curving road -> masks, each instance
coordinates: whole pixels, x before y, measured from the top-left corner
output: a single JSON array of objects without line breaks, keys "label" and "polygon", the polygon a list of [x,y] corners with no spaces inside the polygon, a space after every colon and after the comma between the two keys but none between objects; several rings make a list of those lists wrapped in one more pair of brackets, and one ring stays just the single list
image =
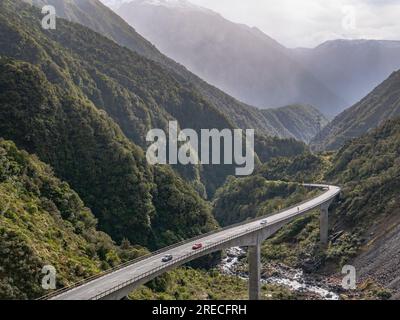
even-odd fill
[{"label": "curving road", "polygon": [[[296,217],[323,206],[327,208],[332,201],[340,192],[340,187],[316,184],[306,184],[303,186],[323,189],[325,192],[314,198],[270,216],[255,219],[213,232],[158,251],[148,256],[140,258],[79,285],[56,292],[46,298],[54,300],[80,300],[103,299],[120,299],[135,288],[161,274],[187,262],[216,251],[238,245],[244,246],[248,245],[257,239],[257,241],[264,240]],[[165,264],[160,260],[167,254],[173,255],[173,259]],[[197,243],[203,243],[203,248],[199,250],[192,250],[192,246]],[[260,225],[263,220],[267,220],[267,224]]]}]

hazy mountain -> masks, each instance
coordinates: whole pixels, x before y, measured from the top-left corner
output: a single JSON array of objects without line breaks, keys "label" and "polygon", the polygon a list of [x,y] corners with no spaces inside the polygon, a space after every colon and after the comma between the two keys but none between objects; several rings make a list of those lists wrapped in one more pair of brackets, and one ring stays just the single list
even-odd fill
[{"label": "hazy mountain", "polygon": [[122,4],[116,11],[141,34],[156,45],[163,53],[184,65],[202,78],[242,101],[262,108],[266,108],[299,103],[313,105],[326,114],[332,115],[336,113],[347,104],[298,63],[294,58],[290,57],[290,51],[257,29],[230,22],[218,14],[210,10],[195,6],[186,1],[154,1],[139,0]]},{"label": "hazy mountain", "polygon": [[321,81],[334,92],[338,94],[349,103],[347,107],[357,102],[368,94],[374,88],[382,82],[394,71],[400,69],[400,41],[349,40],[337,40],[324,43],[314,49],[299,49],[293,50],[294,56]]},{"label": "hazy mountain", "polygon": [[311,145],[317,150],[331,150],[340,148],[346,141],[359,136],[378,126],[383,122],[388,119],[400,116],[400,71],[397,71],[375,89],[358,103],[341,113],[314,138]]},{"label": "hazy mountain", "polygon": [[[110,38],[120,44],[129,48],[142,55],[159,63],[164,67],[172,72],[177,81],[185,81],[196,87],[201,94],[230,120],[232,124],[239,128],[253,128],[257,130],[258,134],[288,138],[294,137],[301,141],[304,134],[300,135],[294,135],[285,128],[276,118],[262,112],[257,108],[247,105],[235,99],[213,86],[208,84],[197,76],[190,72],[184,67],[162,54],[149,42],[141,36],[128,24],[116,14],[97,0],[89,0],[85,1],[75,0],[33,0],[33,3],[39,6],[45,3],[54,5],[59,16],[84,25]],[[304,135],[307,136],[309,135],[306,131]],[[303,128],[308,131],[309,127]],[[25,0],[32,3],[32,0]],[[308,115],[313,116],[312,112]],[[310,119],[311,122],[316,119]]]}]

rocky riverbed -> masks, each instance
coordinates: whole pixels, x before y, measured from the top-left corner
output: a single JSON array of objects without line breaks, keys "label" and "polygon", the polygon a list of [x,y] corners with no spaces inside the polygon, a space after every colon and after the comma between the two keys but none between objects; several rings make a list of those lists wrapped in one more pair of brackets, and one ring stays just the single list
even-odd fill
[{"label": "rocky riverbed", "polygon": [[[337,292],[337,284],[332,283],[331,279],[307,275],[300,269],[295,269],[279,263],[272,263],[267,265],[263,265],[262,274],[262,283],[282,286],[309,299],[338,300],[340,295]],[[246,257],[247,253],[244,249],[237,247],[227,249],[227,256],[224,258],[219,266],[220,271],[225,274],[237,276],[243,279],[248,279]]]}]

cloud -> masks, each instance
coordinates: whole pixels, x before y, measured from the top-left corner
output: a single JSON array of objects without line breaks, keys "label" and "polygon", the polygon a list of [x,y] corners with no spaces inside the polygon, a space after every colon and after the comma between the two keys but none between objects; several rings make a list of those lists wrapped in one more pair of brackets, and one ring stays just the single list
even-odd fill
[{"label": "cloud", "polygon": [[220,13],[229,20],[247,24],[251,26],[256,26],[272,37],[289,47],[313,47],[325,41],[339,38],[356,39],[364,38],[371,39],[381,39],[400,40],[400,25],[398,21],[400,16],[400,0],[395,0],[191,0],[191,2],[211,9]]}]

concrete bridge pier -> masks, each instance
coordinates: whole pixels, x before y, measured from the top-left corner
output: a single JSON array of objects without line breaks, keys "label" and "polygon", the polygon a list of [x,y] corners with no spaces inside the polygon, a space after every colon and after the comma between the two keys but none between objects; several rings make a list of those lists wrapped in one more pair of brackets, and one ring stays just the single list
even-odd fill
[{"label": "concrete bridge pier", "polygon": [[321,243],[323,246],[327,246],[328,244],[329,218],[329,209],[330,203],[326,204],[321,206],[320,219],[320,239]]},{"label": "concrete bridge pier", "polygon": [[251,246],[248,247],[248,253],[249,275],[249,284],[248,282],[249,290],[249,300],[260,300],[261,282],[261,257],[260,259],[261,246],[259,242],[257,245]]}]

